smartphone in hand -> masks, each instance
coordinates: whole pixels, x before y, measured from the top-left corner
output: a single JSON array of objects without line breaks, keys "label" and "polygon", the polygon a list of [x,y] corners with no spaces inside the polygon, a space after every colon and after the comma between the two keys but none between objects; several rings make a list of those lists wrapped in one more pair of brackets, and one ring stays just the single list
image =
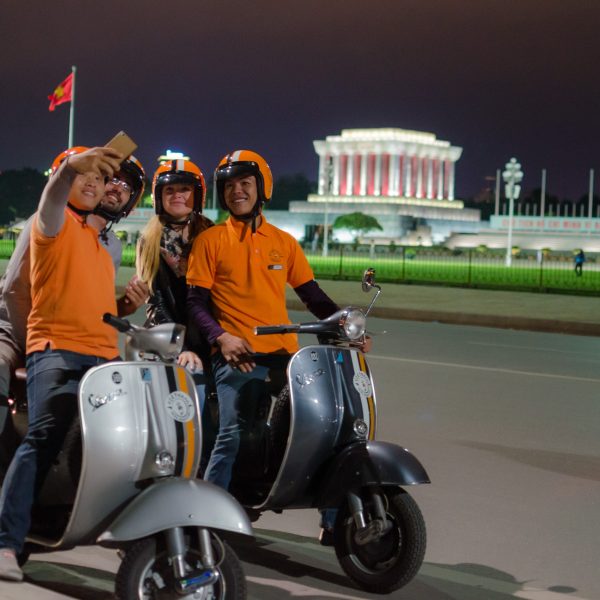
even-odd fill
[{"label": "smartphone in hand", "polygon": [[137,149],[137,145],[124,131],[120,131],[104,146],[112,148],[118,152],[123,155],[124,159],[128,157]]}]

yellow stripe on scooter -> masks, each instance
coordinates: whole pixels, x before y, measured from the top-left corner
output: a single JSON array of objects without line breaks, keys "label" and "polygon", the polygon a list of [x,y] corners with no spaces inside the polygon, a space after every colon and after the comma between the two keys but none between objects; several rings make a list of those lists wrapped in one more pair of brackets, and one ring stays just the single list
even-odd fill
[{"label": "yellow stripe on scooter", "polygon": [[[186,438],[184,463],[182,471],[182,477],[191,478],[195,475],[192,472],[196,450],[195,443],[196,436],[195,423],[195,419],[191,419],[183,424]],[[189,395],[190,395],[185,369],[181,368],[176,369],[177,374],[179,389]]]},{"label": "yellow stripe on scooter", "polygon": [[[375,414],[375,408],[373,395],[370,395],[367,399],[369,410],[370,425],[369,430],[369,440],[375,440],[375,427],[376,423]],[[358,352],[358,357],[361,370],[370,377],[370,376],[364,356],[362,353]]]}]

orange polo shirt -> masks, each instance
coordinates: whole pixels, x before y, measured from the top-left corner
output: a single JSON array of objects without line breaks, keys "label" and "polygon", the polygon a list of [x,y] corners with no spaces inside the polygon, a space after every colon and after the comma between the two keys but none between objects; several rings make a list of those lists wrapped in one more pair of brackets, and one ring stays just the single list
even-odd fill
[{"label": "orange polo shirt", "polygon": [[295,334],[255,336],[253,331],[255,326],[290,323],[286,307],[285,292],[286,283],[295,288],[315,278],[299,243],[289,234],[268,223],[263,215],[261,224],[254,235],[245,224],[230,217],[226,222],[207,229],[195,239],[190,256],[187,275],[188,284],[210,289],[214,315],[220,326],[229,333],[246,339],[256,352],[269,353],[285,352],[292,353],[298,350],[298,340]]},{"label": "orange polo shirt", "polygon": [[37,215],[32,224],[30,248],[31,252],[31,283],[32,309],[28,317],[27,353],[44,350],[48,344],[53,349],[66,350],[111,359],[119,355],[117,330],[101,321],[105,312],[117,313],[114,284],[115,278],[113,262],[108,252],[99,241],[97,229],[85,224],[80,217],[66,208],[64,226],[56,237],[46,237],[38,230]]}]

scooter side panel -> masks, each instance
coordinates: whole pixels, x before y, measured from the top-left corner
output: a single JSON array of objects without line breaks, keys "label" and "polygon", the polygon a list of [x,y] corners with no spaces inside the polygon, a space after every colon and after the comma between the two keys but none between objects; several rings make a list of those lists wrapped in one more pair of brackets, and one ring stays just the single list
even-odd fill
[{"label": "scooter side panel", "polygon": [[[79,403],[83,442],[83,456],[80,482],[68,527],[59,545],[63,546],[91,542],[118,508],[140,492],[137,482],[163,476],[195,477],[200,459],[201,445],[199,418],[199,402],[193,381],[183,368],[161,363],[135,362],[115,362],[96,367],[88,372],[80,384]],[[170,465],[160,467],[155,460],[162,451],[174,459]]]},{"label": "scooter side panel", "polygon": [[[339,450],[337,446],[340,442],[347,443],[355,439],[372,439],[375,434],[376,406],[372,379],[363,355],[358,350],[321,345],[302,348],[291,360],[288,366],[288,378],[290,389],[291,415],[290,432],[282,466],[268,498],[261,508],[312,506],[311,489],[322,466]],[[364,424],[364,431],[358,435],[353,429],[358,420]]]},{"label": "scooter side panel", "polygon": [[357,349],[343,348],[333,348],[333,361],[336,366],[340,380],[341,392],[345,409],[344,414],[344,424],[340,439],[343,445],[359,439],[375,440],[377,414],[375,389],[373,379],[364,354]]},{"label": "scooter side panel", "polygon": [[106,544],[143,538],[174,527],[205,527],[253,536],[251,524],[246,513],[239,503],[223,489],[205,481],[170,478],[158,482],[145,490],[131,502],[99,537],[97,541]]}]

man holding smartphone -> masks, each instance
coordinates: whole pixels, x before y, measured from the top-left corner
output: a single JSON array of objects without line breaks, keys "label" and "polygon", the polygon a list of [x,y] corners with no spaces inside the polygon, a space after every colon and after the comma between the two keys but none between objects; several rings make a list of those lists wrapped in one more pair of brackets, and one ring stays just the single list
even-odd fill
[{"label": "man holding smartphone", "polygon": [[[35,215],[31,216],[25,223],[5,272],[0,279],[0,484],[3,479],[16,448],[17,440],[9,412],[8,399],[11,377],[15,369],[25,365],[25,354],[27,319],[31,310],[30,251],[31,226]],[[116,273],[121,265],[122,243],[111,229],[112,225],[127,217],[139,201],[143,193],[145,182],[145,174],[142,166],[134,156],[124,160],[118,173],[106,183],[104,196],[94,211],[88,218],[96,221],[100,230],[99,239],[111,256]],[[134,275],[125,288],[125,294],[117,300],[117,314],[122,317],[132,314],[145,302],[149,294],[148,286]],[[72,148],[58,155],[51,168],[51,177]]]},{"label": "man holding smartphone", "polygon": [[77,390],[80,379],[88,369],[118,357],[117,332],[101,320],[105,312],[116,313],[114,289],[114,268],[110,256],[98,242],[98,224],[90,216],[104,195],[106,178],[111,179],[119,169],[123,156],[111,148],[94,148],[69,154],[44,189],[31,231],[31,289],[32,307],[28,320],[27,343],[27,391],[30,415],[29,429],[8,470],[0,498],[0,578],[21,582],[23,575],[15,556],[21,552],[30,524],[30,513],[35,498],[52,463],[59,451],[69,426],[77,413]]}]

